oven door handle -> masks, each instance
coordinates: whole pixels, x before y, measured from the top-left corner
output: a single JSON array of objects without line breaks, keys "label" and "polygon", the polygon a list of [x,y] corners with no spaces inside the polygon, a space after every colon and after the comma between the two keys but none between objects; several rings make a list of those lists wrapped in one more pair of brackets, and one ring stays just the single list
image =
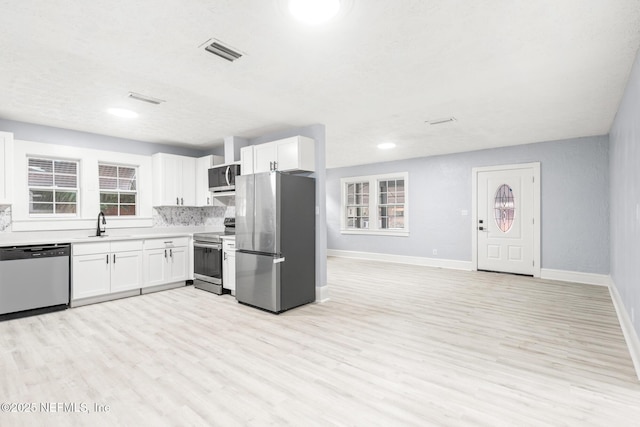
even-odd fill
[{"label": "oven door handle", "polygon": [[202,248],[221,249],[223,245],[219,244],[206,244],[194,242],[194,247],[198,248]]}]

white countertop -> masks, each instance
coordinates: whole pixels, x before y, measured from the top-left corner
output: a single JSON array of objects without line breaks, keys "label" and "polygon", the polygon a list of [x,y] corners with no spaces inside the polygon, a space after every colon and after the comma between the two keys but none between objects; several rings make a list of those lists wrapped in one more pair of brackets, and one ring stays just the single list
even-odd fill
[{"label": "white countertop", "polygon": [[197,232],[203,232],[220,231],[222,230],[202,227],[171,227],[173,228],[121,229],[107,230],[104,237],[95,237],[95,230],[78,230],[47,232],[16,232],[0,233],[0,247],[7,247],[23,245],[40,245],[44,244],[101,242],[131,240],[141,240],[157,238],[163,238],[191,236]]}]

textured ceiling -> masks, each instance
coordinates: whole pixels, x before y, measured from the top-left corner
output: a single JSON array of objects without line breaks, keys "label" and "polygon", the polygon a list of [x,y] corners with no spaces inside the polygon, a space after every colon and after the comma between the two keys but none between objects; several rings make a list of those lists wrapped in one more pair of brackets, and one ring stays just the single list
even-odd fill
[{"label": "textured ceiling", "polygon": [[[345,6],[337,19],[323,26],[308,27],[293,21],[286,12],[286,0],[116,0],[0,1],[0,117],[10,119],[140,140],[205,149],[221,144],[225,135],[249,138],[292,127],[321,123],[327,127],[327,167],[332,167],[608,133],[640,43],[640,0],[434,1],[343,0]],[[213,37],[243,52],[246,56],[231,64],[198,47]],[[104,113],[107,107],[126,107],[141,113],[137,120],[123,120]],[[129,90],[168,101],[157,106],[126,98]],[[424,121],[455,115],[457,121],[431,127]],[[395,141],[397,149],[382,152],[374,148],[379,142]]]}]

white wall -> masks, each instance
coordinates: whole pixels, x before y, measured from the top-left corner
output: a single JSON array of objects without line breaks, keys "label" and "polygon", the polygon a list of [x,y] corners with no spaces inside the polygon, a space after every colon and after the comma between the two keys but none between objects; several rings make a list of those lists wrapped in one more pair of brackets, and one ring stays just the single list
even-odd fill
[{"label": "white wall", "polygon": [[[98,174],[98,163],[104,162],[137,168],[136,182],[138,191],[137,206],[137,214],[135,218],[122,217],[110,218],[111,227],[150,227],[152,223],[152,168],[150,156],[127,154],[125,159],[121,153],[19,140],[14,139],[14,170],[13,231],[89,229],[95,224],[97,216],[100,211]],[[79,184],[77,216],[69,219],[52,217],[31,217],[28,212],[29,196],[27,177],[27,162],[29,156],[75,160],[79,162],[78,179]]]},{"label": "white wall", "polygon": [[[206,151],[168,145],[113,137],[97,134],[28,123],[9,120],[0,118],[0,131],[10,132],[14,134],[14,139],[33,141],[76,147],[143,155],[150,155],[160,152],[196,157],[213,154],[211,149]],[[222,152],[222,145],[216,150]]]},{"label": "white wall", "polygon": [[[592,137],[532,144],[448,155],[413,159],[327,170],[328,249],[370,252],[471,262],[472,257],[471,214],[471,171],[473,167],[532,162],[541,162],[541,194],[542,222],[541,226],[542,268],[601,274],[609,274],[609,189],[608,136]],[[410,223],[410,237],[346,235],[340,234],[340,177],[409,171]],[[468,216],[461,216],[461,210],[467,210]],[[433,256],[433,249],[437,250],[438,256]]]}]

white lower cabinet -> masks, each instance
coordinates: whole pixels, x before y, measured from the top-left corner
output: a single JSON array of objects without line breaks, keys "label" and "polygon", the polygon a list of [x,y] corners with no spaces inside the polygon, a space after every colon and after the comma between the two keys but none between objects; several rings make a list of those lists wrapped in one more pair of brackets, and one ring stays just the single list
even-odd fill
[{"label": "white lower cabinet", "polygon": [[235,254],[235,239],[227,238],[223,240],[223,288],[230,290],[232,295],[235,295],[236,281]]},{"label": "white lower cabinet", "polygon": [[180,237],[178,238],[144,240],[144,282],[142,287],[149,287],[182,281],[186,281],[189,277],[189,250],[188,252],[189,241],[189,237]]},{"label": "white lower cabinet", "polygon": [[143,262],[142,241],[119,241],[115,242],[104,242],[73,244],[72,270],[72,299],[75,300],[106,295],[141,288],[142,284],[142,268]]}]

